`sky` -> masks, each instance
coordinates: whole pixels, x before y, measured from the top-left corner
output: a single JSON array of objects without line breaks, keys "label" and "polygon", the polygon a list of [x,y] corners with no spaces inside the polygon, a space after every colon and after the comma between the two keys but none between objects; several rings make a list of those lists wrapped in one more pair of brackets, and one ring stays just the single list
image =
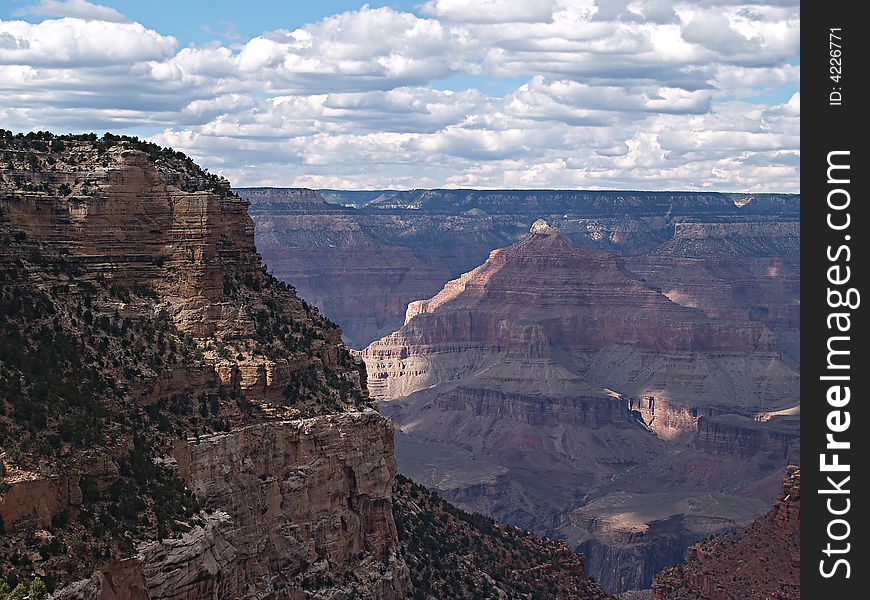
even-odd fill
[{"label": "sky", "polygon": [[800,17],[799,0],[434,0],[381,2],[266,0],[147,0],[0,0],[0,127],[17,131],[112,132],[138,136],[179,149],[238,186],[264,185],[354,189],[465,188],[517,188],[697,190],[754,192],[799,192]]}]

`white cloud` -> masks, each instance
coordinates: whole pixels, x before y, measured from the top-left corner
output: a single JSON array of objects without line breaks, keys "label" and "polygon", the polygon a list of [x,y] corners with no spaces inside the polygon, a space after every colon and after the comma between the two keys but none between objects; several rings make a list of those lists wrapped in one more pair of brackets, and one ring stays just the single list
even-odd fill
[{"label": "white cloud", "polygon": [[[234,46],[179,47],[176,40],[135,23],[112,22],[95,14],[30,23],[0,20],[0,121],[18,129],[147,131],[156,141],[182,149],[238,185],[309,185],[343,187],[416,187],[420,186],[706,188],[783,191],[799,189],[799,93],[784,101],[760,101],[799,86],[800,67],[787,62],[799,54],[799,11],[785,2],[743,4],[728,0],[687,3],[653,0],[596,3],[590,0],[460,2],[433,0],[422,6],[423,17],[386,8],[364,8],[335,15],[295,30],[276,29]],[[493,95],[486,86],[508,76],[513,86]]]},{"label": "white cloud", "polygon": [[113,8],[88,2],[87,0],[41,0],[37,4],[14,11],[18,15],[38,15],[52,17],[67,17],[114,22],[129,22],[129,19]]},{"label": "white cloud", "polygon": [[31,67],[61,67],[70,68],[125,64],[147,61],[167,60],[174,54],[177,43],[173,37],[161,35],[136,23],[124,23],[66,18],[33,24],[22,21],[0,21],[0,34],[7,42],[0,45],[0,65],[25,65]]},{"label": "white cloud", "polygon": [[265,80],[271,89],[287,92],[303,92],[388,90],[399,86],[422,83],[444,77],[463,68],[462,52],[465,42],[436,20],[419,18],[409,13],[400,13],[388,8],[363,8],[357,11],[343,13],[294,31],[280,30],[269,32],[247,42],[237,56],[236,66],[239,76]]}]

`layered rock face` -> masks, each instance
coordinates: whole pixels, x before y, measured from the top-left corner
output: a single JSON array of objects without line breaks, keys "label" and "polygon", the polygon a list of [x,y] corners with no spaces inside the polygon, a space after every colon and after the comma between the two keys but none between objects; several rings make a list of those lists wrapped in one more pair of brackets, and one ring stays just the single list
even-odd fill
[{"label": "layered rock face", "polygon": [[398,427],[397,449],[400,469],[462,506],[532,530],[563,536],[586,551],[588,571],[614,592],[648,586],[656,572],[680,557],[690,542],[746,521],[763,512],[769,479],[796,453],[797,433],[778,416],[762,421],[760,415],[788,411],[797,404],[799,375],[782,360],[773,331],[750,319],[712,319],[702,310],[679,305],[626,269],[618,254],[578,248],[553,228],[538,223],[529,236],[510,247],[494,251],[483,265],[452,281],[430,299],[410,303],[402,329],[372,344],[362,354],[367,363],[369,388]]},{"label": "layered rock face", "polygon": [[[295,285],[344,328],[346,341],[357,349],[401,327],[407,302],[430,297],[447,281],[481,264],[492,250],[519,241],[536,219],[544,218],[577,246],[608,250],[626,256],[627,265],[681,304],[703,308],[712,316],[732,310],[768,325],[779,338],[779,348],[793,360],[798,361],[799,196],[659,192],[417,190],[404,192],[358,192],[324,191],[332,203],[293,202],[293,191],[271,190],[282,203],[259,202],[260,190],[240,189],[241,196],[252,198],[258,248],[278,276]],[[367,275],[363,279],[352,274],[359,266]],[[365,299],[351,305],[344,298]]]},{"label": "layered rock face", "polygon": [[653,600],[759,600],[773,598],[800,599],[800,469],[791,465],[783,480],[781,490],[771,510],[746,526],[727,534],[713,537],[689,548],[685,562],[669,568],[657,575],[653,584]]},{"label": "layered rock face", "polygon": [[738,456],[745,459],[749,459],[761,452],[771,460],[785,461],[791,464],[799,461],[799,416],[777,418],[770,423],[736,415],[721,415],[712,417],[703,417],[698,420],[697,431],[692,444],[698,449],[713,454],[722,454]]},{"label": "layered rock face", "polygon": [[[680,306],[627,271],[619,257],[611,253],[577,248],[558,232],[533,234],[509,248],[494,251],[483,265],[446,284],[432,299],[410,303],[402,329],[372,344],[362,353],[368,364],[370,387],[375,396],[391,399],[408,395],[421,389],[481,372],[481,367],[503,357],[555,362],[601,388],[616,389],[627,398],[660,389],[672,403],[727,409],[781,408],[797,396],[798,374],[781,362],[775,336],[765,326],[746,320],[713,320],[698,311]],[[663,361],[682,364],[671,369],[650,368]]]},{"label": "layered rock face", "polygon": [[248,598],[404,598],[411,592],[408,570],[401,558],[391,505],[395,463],[391,426],[373,410],[364,386],[364,374],[342,344],[339,330],[286,286],[264,272],[253,244],[253,229],[246,202],[229,191],[228,183],[205,173],[181,154],[130,138],[79,136],[14,136],[0,134],[0,210],[2,306],[0,357],[0,438],[2,469],[0,556],[4,577],[21,581],[38,574],[63,598],[145,599]]},{"label": "layered rock face", "polygon": [[[175,447],[181,475],[203,504],[215,511],[179,538],[142,544],[137,558],[105,566],[94,579],[67,592],[70,598],[96,588],[109,597],[185,599],[190,598],[306,598],[306,591],[325,589],[330,597],[406,598],[410,588],[406,565],[395,555],[397,536],[392,514],[392,484],[396,469],[392,451],[392,428],[373,411],[320,417],[298,422],[273,422],[247,426],[233,432],[188,440]],[[339,564],[349,568],[346,573],[335,574]]]},{"label": "layered rock face", "polygon": [[701,309],[710,316],[734,320],[754,320],[765,324],[777,335],[779,348],[788,359],[799,365],[800,319],[800,222],[765,222],[711,223],[677,223],[673,238],[649,252],[625,259],[629,268],[663,291],[673,302]]},{"label": "layered rock face", "polygon": [[[603,591],[583,573],[583,558],[566,547],[463,512],[429,495],[404,494],[415,485],[406,480],[396,485],[393,427],[376,412],[365,387],[365,367],[348,353],[334,324],[263,269],[253,248],[252,227],[244,201],[228,191],[226,182],[207,174],[180,153],[131,138],[39,134],[16,135],[0,129],[0,577],[13,587],[39,576],[57,600],[356,599],[443,598],[434,591],[465,592],[451,597],[605,598]],[[443,533],[448,548],[467,544],[475,553],[454,551],[469,581],[457,581],[433,535]],[[394,513],[403,515],[400,541]]]},{"label": "layered rock face", "polygon": [[[135,283],[151,287],[174,309],[179,328],[199,336],[213,333],[218,329],[248,334],[254,325],[225,300],[225,286],[236,273],[257,272],[260,260],[253,247],[253,224],[246,214],[247,202],[230,193],[228,183],[210,177],[185,164],[179,173],[179,162],[168,156],[152,156],[121,144],[102,149],[88,144],[71,144],[61,152],[46,155],[57,162],[48,169],[10,169],[4,177],[2,209],[6,220],[30,239],[63,246],[68,256],[94,276],[103,276],[124,284]],[[69,190],[65,195],[57,194],[58,189]],[[14,149],[6,153],[16,158]]]}]

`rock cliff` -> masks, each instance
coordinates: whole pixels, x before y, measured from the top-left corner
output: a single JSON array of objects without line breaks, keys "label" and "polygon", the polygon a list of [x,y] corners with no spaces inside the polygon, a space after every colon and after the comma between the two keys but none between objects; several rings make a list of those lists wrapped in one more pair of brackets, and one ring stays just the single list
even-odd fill
[{"label": "rock cliff", "polygon": [[688,545],[706,535],[743,523],[763,512],[770,477],[796,455],[797,433],[787,415],[756,421],[757,415],[786,413],[797,404],[799,375],[781,358],[774,332],[756,320],[713,318],[700,309],[679,305],[629,271],[615,253],[576,247],[556,229],[539,222],[528,237],[509,247],[493,251],[483,265],[449,282],[432,298],[410,303],[402,328],[365,348],[369,388],[398,427],[397,448],[400,469],[462,506],[538,532],[563,536],[586,552],[588,570],[612,592],[649,586],[655,572],[681,557]]},{"label": "rock cliff", "polygon": [[782,488],[770,512],[731,533],[712,537],[689,548],[685,562],[669,568],[657,575],[653,584],[653,600],[759,600],[773,598],[800,599],[800,469],[790,465],[782,482]]},{"label": "rock cliff", "polygon": [[710,316],[731,319],[751,319],[765,324],[777,335],[778,345],[785,356],[796,364],[800,363],[800,222],[785,221],[781,222],[758,221],[722,223],[676,223],[673,238],[649,252],[626,258],[627,266],[663,291],[670,298],[680,304],[701,309]]},{"label": "rock cliff", "polygon": [[2,575],[13,581],[41,575],[63,598],[271,598],[340,597],[404,598],[411,590],[407,567],[401,558],[391,507],[395,462],[391,427],[370,405],[358,365],[343,346],[338,328],[263,269],[253,243],[253,223],[246,213],[248,203],[229,191],[228,183],[206,173],[181,154],[130,138],[36,134],[14,137],[4,131],[0,153],[0,225],[4,241],[2,255],[3,346],[0,358],[3,488],[0,498]]}]

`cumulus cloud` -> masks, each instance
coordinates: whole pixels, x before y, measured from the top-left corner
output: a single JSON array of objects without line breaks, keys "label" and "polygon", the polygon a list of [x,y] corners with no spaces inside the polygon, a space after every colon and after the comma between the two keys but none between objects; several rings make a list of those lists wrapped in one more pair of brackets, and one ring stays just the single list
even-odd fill
[{"label": "cumulus cloud", "polygon": [[[657,189],[798,190],[799,163],[800,66],[792,63],[799,55],[799,11],[786,0],[674,2],[670,0],[634,0],[623,2],[583,0],[457,2],[452,0],[429,0],[418,14],[365,6],[294,29],[275,29],[229,47],[220,42],[180,48],[176,39],[98,11],[101,7],[83,1],[44,1],[35,6],[61,18],[39,22],[0,21],[0,121],[18,129],[146,131],[153,140],[184,150],[237,185],[297,185],[339,187],[623,187]],[[512,82],[496,95],[489,83]],[[76,6],[92,12],[70,13]]]},{"label": "cumulus cloud", "polygon": [[427,82],[444,77],[463,68],[464,60],[461,50],[466,42],[437,20],[419,18],[409,13],[401,13],[388,8],[363,8],[357,11],[343,13],[294,31],[276,30],[254,38],[243,46],[234,65],[240,76],[266,79],[271,89],[302,92],[386,90],[405,85]]},{"label": "cumulus cloud", "polygon": [[177,42],[172,36],[164,36],[137,23],[128,23],[64,18],[33,24],[22,21],[0,21],[0,36],[7,41],[0,45],[0,65],[16,65],[32,67],[64,67],[68,68],[113,65],[165,60],[173,56]]}]

